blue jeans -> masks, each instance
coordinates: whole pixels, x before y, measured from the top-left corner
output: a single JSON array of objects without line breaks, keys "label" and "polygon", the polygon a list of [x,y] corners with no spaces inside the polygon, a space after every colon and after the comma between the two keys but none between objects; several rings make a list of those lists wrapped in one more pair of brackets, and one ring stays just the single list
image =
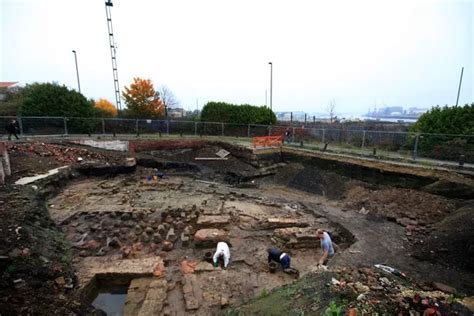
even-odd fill
[{"label": "blue jeans", "polygon": [[280,258],[280,262],[283,269],[287,269],[291,267],[290,266],[291,258],[287,255],[285,255],[281,260]]}]

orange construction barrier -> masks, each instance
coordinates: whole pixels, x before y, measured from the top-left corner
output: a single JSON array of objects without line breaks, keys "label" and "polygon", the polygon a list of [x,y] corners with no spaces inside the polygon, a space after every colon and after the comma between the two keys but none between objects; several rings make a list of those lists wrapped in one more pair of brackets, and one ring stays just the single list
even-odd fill
[{"label": "orange construction barrier", "polygon": [[283,137],[281,136],[268,136],[264,137],[253,137],[252,139],[252,143],[253,147],[268,147],[281,146],[283,143]]}]

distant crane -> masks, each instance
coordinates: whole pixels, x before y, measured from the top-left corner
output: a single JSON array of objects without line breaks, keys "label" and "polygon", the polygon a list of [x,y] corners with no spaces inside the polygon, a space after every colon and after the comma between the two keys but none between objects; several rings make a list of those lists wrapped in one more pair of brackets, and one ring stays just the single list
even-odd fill
[{"label": "distant crane", "polygon": [[116,52],[116,44],[114,40],[113,28],[112,24],[111,9],[113,6],[112,0],[106,0],[105,5],[107,22],[109,38],[109,43],[110,47],[112,64],[115,94],[116,102],[116,106],[119,111],[122,109],[121,104],[120,87],[118,77],[117,63]]}]

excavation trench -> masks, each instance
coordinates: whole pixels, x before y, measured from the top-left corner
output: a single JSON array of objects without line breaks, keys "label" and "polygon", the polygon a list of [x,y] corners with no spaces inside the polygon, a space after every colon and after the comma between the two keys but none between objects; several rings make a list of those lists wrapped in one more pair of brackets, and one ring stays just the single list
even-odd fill
[{"label": "excavation trench", "polygon": [[[97,308],[111,313],[117,310],[130,315],[189,313],[212,313],[228,306],[245,303],[262,292],[293,281],[295,276],[286,274],[279,270],[271,274],[267,262],[266,248],[277,245],[292,256],[292,265],[303,274],[309,272],[319,257],[319,242],[314,235],[317,227],[328,229],[341,252],[354,241],[351,233],[342,226],[314,213],[312,209],[284,198],[275,200],[260,196],[259,189],[240,189],[218,181],[216,173],[212,176],[213,182],[190,177],[189,172],[194,169],[181,164],[175,169],[168,165],[164,176],[156,178],[156,168],[137,167],[134,173],[127,169],[125,174],[108,175],[92,170],[82,173],[90,175],[96,173],[101,175],[94,177],[84,177],[71,181],[60,194],[48,200],[49,211],[52,218],[61,228],[72,246],[72,252],[83,299],[93,304]],[[215,268],[206,259],[206,253],[213,252],[218,241],[227,241],[231,247],[231,263],[228,269]]]},{"label": "excavation trench", "polygon": [[[371,211],[368,215],[396,220],[403,218],[411,219],[422,214],[435,203],[442,217],[453,211],[456,203],[440,195],[423,192],[423,188],[439,180],[428,177],[408,175],[397,178],[397,173],[384,174],[378,170],[345,166],[350,169],[345,176],[341,164],[332,165],[326,162],[274,152],[257,155],[225,145],[231,153],[227,161],[195,161],[195,157],[209,157],[224,146],[211,144],[178,148],[150,148],[149,144],[137,156],[138,166],[86,166],[79,170],[85,176],[69,182],[60,193],[48,200],[50,216],[61,228],[72,246],[73,261],[77,271],[78,284],[84,300],[109,313],[118,310],[128,315],[213,314],[224,308],[245,303],[268,290],[292,282],[295,278],[277,269],[276,274],[269,271],[266,250],[269,246],[278,246],[292,256],[292,265],[304,274],[312,270],[320,255],[319,242],[315,236],[316,228],[324,228],[329,232],[338,246],[336,258],[344,256],[352,245],[365,245],[347,225],[352,225],[350,218],[342,218],[348,210],[359,212]],[[231,246],[231,262],[228,269],[215,268],[206,259],[206,253],[213,251],[218,241],[228,241]],[[372,238],[398,238],[402,230],[396,223],[384,223],[390,227],[373,234]],[[370,219],[363,217],[353,226],[370,229]],[[382,247],[374,249],[373,261],[384,257],[386,249]],[[411,199],[415,205],[404,206],[403,202]],[[427,225],[431,219],[425,218]]]}]

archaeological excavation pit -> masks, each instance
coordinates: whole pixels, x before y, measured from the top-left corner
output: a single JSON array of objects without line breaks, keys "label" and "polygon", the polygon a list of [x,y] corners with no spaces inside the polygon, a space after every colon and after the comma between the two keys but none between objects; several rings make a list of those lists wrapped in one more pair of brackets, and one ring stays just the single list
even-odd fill
[{"label": "archaeological excavation pit", "polygon": [[[315,235],[316,228],[326,228],[342,250],[353,242],[353,236],[341,226],[330,222],[302,204],[291,200],[265,198],[257,189],[240,189],[224,184],[198,180],[190,176],[170,175],[160,179],[149,180],[155,169],[138,167],[135,173],[114,176],[83,178],[70,182],[59,194],[48,201],[50,216],[61,228],[72,246],[71,250],[83,298],[97,307],[112,312],[117,310],[128,315],[146,315],[192,313],[212,313],[228,306],[242,304],[257,296],[264,291],[294,281],[294,277],[280,271],[269,273],[266,249],[270,246],[278,246],[292,256],[292,264],[303,274],[309,272],[319,257],[319,243]],[[215,268],[206,259],[206,253],[213,252],[218,241],[227,241],[231,247],[231,263],[227,269]]]},{"label": "archaeological excavation pit", "polygon": [[[219,314],[226,308],[244,304],[270,290],[294,281],[294,276],[283,273],[280,268],[270,272],[266,251],[269,246],[277,246],[292,256],[292,265],[303,275],[312,271],[320,256],[319,242],[314,234],[319,227],[329,231],[338,248],[333,265],[372,266],[377,263],[388,263],[416,274],[432,271],[433,266],[420,266],[406,256],[409,235],[423,232],[435,221],[453,212],[460,201],[439,191],[438,181],[429,174],[379,170],[371,166],[356,165],[286,152],[268,151],[258,154],[240,147],[224,147],[231,152],[227,160],[205,160],[197,162],[195,157],[209,157],[221,149],[221,145],[198,143],[181,146],[151,149],[143,142],[144,149],[136,155],[137,168],[81,165],[77,169],[82,175],[71,180],[47,201],[50,216],[62,231],[69,242],[77,279],[74,285],[84,301],[109,314],[146,315]],[[231,248],[230,266],[226,269],[214,268],[209,259],[219,241],[227,241]],[[469,187],[459,183],[459,195],[469,195]]]}]

